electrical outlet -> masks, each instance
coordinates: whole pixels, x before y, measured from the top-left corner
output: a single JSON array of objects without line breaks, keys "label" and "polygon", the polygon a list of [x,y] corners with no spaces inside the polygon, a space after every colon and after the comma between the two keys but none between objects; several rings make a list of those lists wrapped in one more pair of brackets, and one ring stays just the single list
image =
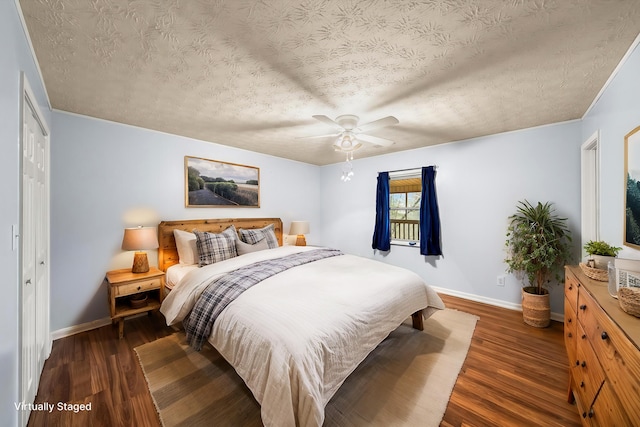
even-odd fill
[{"label": "electrical outlet", "polygon": [[505,286],[506,278],[504,275],[501,275],[497,277],[497,286],[503,287]]}]

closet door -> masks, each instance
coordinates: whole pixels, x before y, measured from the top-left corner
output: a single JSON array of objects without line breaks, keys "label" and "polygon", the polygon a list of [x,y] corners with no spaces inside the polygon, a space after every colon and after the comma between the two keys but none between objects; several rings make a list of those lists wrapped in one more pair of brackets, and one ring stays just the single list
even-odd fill
[{"label": "closet door", "polygon": [[[49,237],[48,148],[49,139],[47,130],[41,119],[31,91],[23,75],[22,129],[21,142],[22,155],[21,166],[21,257],[20,308],[21,342],[20,398],[23,403],[32,403],[35,399],[42,370],[50,351],[49,314],[49,272],[48,267]],[[28,411],[22,410],[20,424],[25,426],[29,415]]]}]

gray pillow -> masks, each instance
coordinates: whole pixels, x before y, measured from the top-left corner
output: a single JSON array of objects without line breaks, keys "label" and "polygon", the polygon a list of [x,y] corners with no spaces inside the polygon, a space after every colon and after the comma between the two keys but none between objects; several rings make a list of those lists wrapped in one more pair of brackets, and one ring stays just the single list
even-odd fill
[{"label": "gray pillow", "polygon": [[269,247],[266,239],[263,239],[258,242],[254,244],[245,243],[239,239],[235,241],[236,245],[237,252],[239,256],[245,254],[263,250],[269,249]]}]

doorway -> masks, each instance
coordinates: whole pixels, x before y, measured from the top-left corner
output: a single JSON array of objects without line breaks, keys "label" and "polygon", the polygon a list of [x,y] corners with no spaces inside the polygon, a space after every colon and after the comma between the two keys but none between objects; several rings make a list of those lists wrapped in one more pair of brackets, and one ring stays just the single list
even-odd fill
[{"label": "doorway", "polygon": [[599,241],[599,231],[600,215],[599,208],[600,200],[599,177],[599,131],[597,131],[581,145],[581,217],[582,227],[581,232],[582,238],[581,247],[590,240]]}]

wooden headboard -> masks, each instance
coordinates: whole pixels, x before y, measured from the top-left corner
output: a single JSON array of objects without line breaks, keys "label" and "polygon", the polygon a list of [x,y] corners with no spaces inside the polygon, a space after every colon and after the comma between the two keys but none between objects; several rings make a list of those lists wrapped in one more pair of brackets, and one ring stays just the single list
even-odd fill
[{"label": "wooden headboard", "polygon": [[192,220],[162,221],[158,227],[158,239],[159,243],[158,256],[158,268],[164,271],[170,266],[178,263],[179,259],[175,240],[173,230],[177,229],[190,232],[195,229],[208,232],[219,233],[223,231],[231,225],[234,225],[236,229],[252,229],[265,227],[270,224],[274,224],[274,230],[280,246],[282,246],[282,221],[278,218],[234,218],[232,219],[210,219]]}]

